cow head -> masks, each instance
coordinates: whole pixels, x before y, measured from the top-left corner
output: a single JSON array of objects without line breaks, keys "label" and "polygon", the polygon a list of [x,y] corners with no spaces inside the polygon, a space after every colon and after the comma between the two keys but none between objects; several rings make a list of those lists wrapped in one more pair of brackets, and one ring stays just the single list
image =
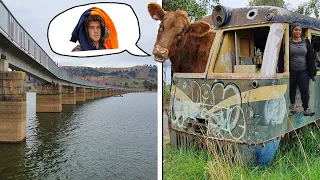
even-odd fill
[{"label": "cow head", "polygon": [[211,28],[209,24],[205,22],[201,22],[191,23],[186,12],[178,10],[173,12],[168,12],[163,10],[159,4],[153,3],[148,3],[148,10],[151,17],[155,20],[160,20],[160,25],[158,31],[157,39],[153,51],[154,59],[159,62],[162,62],[170,57],[176,55],[179,51],[185,44],[188,36],[202,36],[206,34]]}]

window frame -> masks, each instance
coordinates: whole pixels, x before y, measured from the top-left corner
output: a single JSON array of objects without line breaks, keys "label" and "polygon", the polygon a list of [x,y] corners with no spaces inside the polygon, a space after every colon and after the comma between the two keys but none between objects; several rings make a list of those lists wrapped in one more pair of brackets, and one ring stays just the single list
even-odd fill
[{"label": "window frame", "polygon": [[[312,36],[316,36],[320,37],[320,30],[308,29],[306,33],[306,36],[310,41],[312,44]],[[320,75],[320,71],[317,71],[316,75]]]},{"label": "window frame", "polygon": [[[220,35],[218,39],[215,39],[216,43],[214,44],[218,44],[215,49],[210,57],[212,58],[208,60],[209,68],[207,68],[208,72],[207,77],[209,79],[253,79],[251,78],[258,79],[263,79],[284,78],[288,78],[289,76],[289,24],[287,23],[267,23],[263,24],[260,24],[247,26],[239,27],[234,27],[226,29],[218,30],[220,31]],[[271,77],[267,77],[261,76],[261,72],[257,73],[214,73],[214,67],[219,54],[218,54],[224,32],[245,29],[249,29],[263,27],[269,26],[271,31],[271,25],[273,24],[279,24],[283,25],[284,31],[282,39],[282,41],[284,37],[285,48],[284,55],[284,72],[282,73],[275,73],[275,76]]]}]

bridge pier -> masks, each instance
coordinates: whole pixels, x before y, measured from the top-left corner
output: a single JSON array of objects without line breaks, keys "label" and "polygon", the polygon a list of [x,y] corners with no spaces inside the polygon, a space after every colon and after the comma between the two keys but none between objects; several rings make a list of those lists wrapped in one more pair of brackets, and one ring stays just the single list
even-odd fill
[{"label": "bridge pier", "polygon": [[110,94],[110,96],[114,96],[115,94],[115,89],[111,89]]},{"label": "bridge pier", "polygon": [[0,71],[8,71],[9,67],[8,61],[5,59],[0,58]]},{"label": "bridge pier", "polygon": [[17,71],[11,72],[7,72],[1,71],[0,72],[0,142],[6,143],[11,142],[20,142],[25,140],[26,136],[26,88],[25,90],[26,82],[26,73]]},{"label": "bridge pier", "polygon": [[85,92],[85,88],[83,87],[76,87],[76,101],[84,102],[86,99]]},{"label": "bridge pier", "polygon": [[94,97],[94,89],[92,88],[85,88],[85,93],[86,99],[90,99],[90,100],[94,99],[95,95]]},{"label": "bridge pier", "polygon": [[111,96],[109,95],[110,93],[109,94],[109,89],[105,89],[106,97],[107,97]]},{"label": "bridge pier", "polygon": [[94,89],[94,99],[97,99],[101,98],[101,93],[100,89]]},{"label": "bridge pier", "polygon": [[113,96],[111,94],[112,89],[106,89],[107,95],[107,97]]},{"label": "bridge pier", "polygon": [[101,97],[104,98],[106,97],[106,90],[104,89],[100,89],[101,93]]},{"label": "bridge pier", "polygon": [[61,84],[47,83],[37,84],[36,106],[36,112],[61,112],[62,110],[62,88]]},{"label": "bridge pier", "polygon": [[62,104],[76,104],[76,87],[72,86],[62,86]]}]

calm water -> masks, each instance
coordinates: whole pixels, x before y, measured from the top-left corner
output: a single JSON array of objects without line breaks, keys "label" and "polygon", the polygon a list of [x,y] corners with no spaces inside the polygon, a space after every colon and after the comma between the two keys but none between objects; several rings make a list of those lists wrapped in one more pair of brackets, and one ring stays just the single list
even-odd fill
[{"label": "calm water", "polygon": [[27,93],[27,133],[26,142],[21,144],[0,144],[0,179],[87,179],[91,180],[98,179],[157,179],[157,93],[141,93],[125,94],[124,97],[112,97],[88,101],[81,104],[73,105],[63,105],[63,109],[62,113],[36,113],[36,97],[35,93]]}]

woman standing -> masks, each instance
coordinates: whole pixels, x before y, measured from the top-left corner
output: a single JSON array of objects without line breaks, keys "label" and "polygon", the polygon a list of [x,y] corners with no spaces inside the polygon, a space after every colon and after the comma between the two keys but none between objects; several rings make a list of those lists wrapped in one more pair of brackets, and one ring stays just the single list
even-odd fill
[{"label": "woman standing", "polygon": [[289,60],[290,72],[290,98],[291,104],[289,108],[292,113],[296,112],[295,100],[296,92],[296,87],[298,86],[301,93],[302,105],[304,109],[304,116],[312,116],[316,113],[308,107],[309,95],[309,78],[315,81],[314,77],[316,74],[316,70],[315,66],[313,49],[309,40],[305,38],[301,37],[302,29],[302,25],[298,22],[296,22],[291,25],[292,38],[290,38]]}]

